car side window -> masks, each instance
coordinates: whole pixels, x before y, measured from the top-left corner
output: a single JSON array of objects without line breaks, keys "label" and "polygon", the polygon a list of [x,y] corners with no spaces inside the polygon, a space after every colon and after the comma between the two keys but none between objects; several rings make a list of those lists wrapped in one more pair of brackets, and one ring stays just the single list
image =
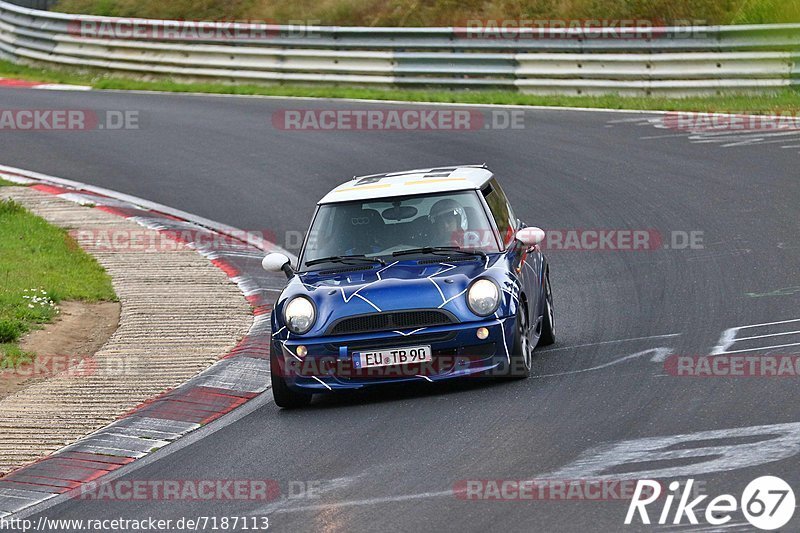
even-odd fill
[{"label": "car side window", "polygon": [[513,239],[516,228],[516,220],[510,206],[506,196],[494,178],[484,188],[482,191],[500,233],[505,248]]}]

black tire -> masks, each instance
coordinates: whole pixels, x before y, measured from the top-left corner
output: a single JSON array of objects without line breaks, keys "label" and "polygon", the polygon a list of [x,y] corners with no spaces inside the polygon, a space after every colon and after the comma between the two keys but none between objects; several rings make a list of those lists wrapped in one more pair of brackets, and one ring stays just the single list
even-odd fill
[{"label": "black tire", "polygon": [[549,270],[545,277],[545,298],[542,322],[542,331],[537,346],[547,346],[556,343],[556,329],[552,290],[549,278]]},{"label": "black tire", "polygon": [[524,379],[530,376],[532,364],[532,353],[533,349],[530,343],[530,329],[526,304],[522,301],[518,307],[515,323],[514,341],[510,355],[510,362],[502,375],[505,379]]},{"label": "black tire", "polygon": [[282,375],[280,364],[274,356],[270,357],[272,391],[274,400],[279,407],[289,409],[298,408],[308,406],[311,402],[313,395],[298,392],[290,389]]}]

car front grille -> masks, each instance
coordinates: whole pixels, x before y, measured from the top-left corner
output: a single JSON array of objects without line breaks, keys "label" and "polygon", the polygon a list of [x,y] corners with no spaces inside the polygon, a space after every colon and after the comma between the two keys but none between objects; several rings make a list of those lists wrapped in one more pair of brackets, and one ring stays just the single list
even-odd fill
[{"label": "car front grille", "polygon": [[445,325],[457,323],[455,317],[448,312],[441,310],[421,310],[375,313],[344,318],[337,321],[329,328],[327,335],[342,335],[384,331],[402,330]]}]

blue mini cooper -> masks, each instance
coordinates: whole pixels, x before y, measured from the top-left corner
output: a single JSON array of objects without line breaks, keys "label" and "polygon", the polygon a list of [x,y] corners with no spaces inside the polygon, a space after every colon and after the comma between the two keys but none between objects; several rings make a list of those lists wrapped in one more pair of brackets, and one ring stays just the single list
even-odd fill
[{"label": "blue mini cooper", "polygon": [[284,272],[289,279],[272,312],[271,379],[275,404],[288,408],[308,405],[315,393],[358,388],[385,383],[437,381],[468,376],[527,377],[530,372],[533,347],[555,342],[555,321],[548,263],[538,246],[545,236],[541,228],[527,227],[516,219],[507,198],[492,172],[484,166],[466,165],[356,177],[331,191],[319,202],[296,266],[284,254],[272,253],[264,258],[262,267],[271,272]]}]

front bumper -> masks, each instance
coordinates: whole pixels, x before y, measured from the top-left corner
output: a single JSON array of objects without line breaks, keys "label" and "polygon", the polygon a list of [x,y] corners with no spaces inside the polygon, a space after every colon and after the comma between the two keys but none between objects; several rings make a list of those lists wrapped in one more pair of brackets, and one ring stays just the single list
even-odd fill
[{"label": "front bumper", "polygon": [[[277,358],[282,376],[289,387],[305,392],[324,392],[343,389],[355,389],[387,383],[417,382],[422,381],[433,382],[486,373],[509,361],[510,350],[513,345],[514,317],[493,318],[482,321],[427,328],[413,332],[377,332],[367,334],[280,340],[273,340],[272,355]],[[352,356],[353,352],[376,349],[411,347],[430,344],[433,362],[362,369],[355,368]],[[490,334],[482,341],[477,336],[477,330],[482,327],[487,328]],[[305,357],[299,357],[296,352],[301,345],[308,351]]]}]

